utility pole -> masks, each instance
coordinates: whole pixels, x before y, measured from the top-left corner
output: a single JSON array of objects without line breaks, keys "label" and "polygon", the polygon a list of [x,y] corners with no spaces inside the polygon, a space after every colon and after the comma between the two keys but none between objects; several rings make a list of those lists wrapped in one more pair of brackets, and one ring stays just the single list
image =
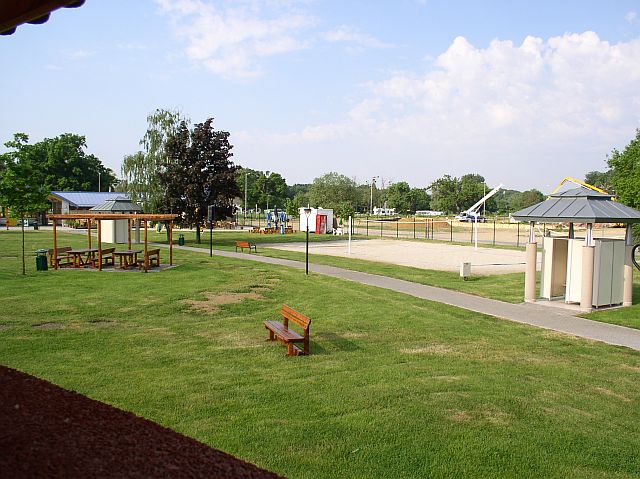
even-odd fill
[{"label": "utility pole", "polygon": [[244,205],[244,216],[245,220],[243,223],[247,222],[246,221],[247,207],[247,183],[248,173],[245,173],[245,186]]},{"label": "utility pole", "polygon": [[101,172],[98,172],[98,192],[101,192]]}]

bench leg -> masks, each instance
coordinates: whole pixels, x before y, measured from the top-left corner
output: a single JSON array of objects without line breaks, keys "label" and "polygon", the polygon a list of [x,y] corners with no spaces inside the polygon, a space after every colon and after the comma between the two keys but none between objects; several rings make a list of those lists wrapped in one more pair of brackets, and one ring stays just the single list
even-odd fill
[{"label": "bench leg", "polygon": [[269,334],[269,338],[268,341],[273,341],[275,340],[275,336],[273,331],[269,330],[268,329]]},{"label": "bench leg", "polygon": [[295,354],[294,355],[293,343],[289,342],[287,344],[287,356],[294,356]]}]

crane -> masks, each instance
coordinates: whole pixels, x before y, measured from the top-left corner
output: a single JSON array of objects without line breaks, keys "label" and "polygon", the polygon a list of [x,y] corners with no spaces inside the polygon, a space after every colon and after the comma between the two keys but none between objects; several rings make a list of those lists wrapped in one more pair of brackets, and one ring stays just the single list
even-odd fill
[{"label": "crane", "polygon": [[556,193],[566,182],[570,182],[575,184],[597,192],[605,194],[609,194],[609,193],[595,186],[591,185],[572,177],[565,177],[552,192],[550,196]]},{"label": "crane", "polygon": [[484,196],[469,208],[460,213],[456,218],[457,219],[463,221],[468,221],[470,220],[476,222],[478,221],[479,214],[478,210],[480,206],[490,198],[495,195],[498,191],[505,186],[501,183]]}]

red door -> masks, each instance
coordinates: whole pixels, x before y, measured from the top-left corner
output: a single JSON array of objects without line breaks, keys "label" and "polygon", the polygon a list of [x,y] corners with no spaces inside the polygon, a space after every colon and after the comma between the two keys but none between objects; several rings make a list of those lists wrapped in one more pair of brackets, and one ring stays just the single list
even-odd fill
[{"label": "red door", "polygon": [[316,215],[316,228],[315,233],[318,234],[322,234],[326,232],[327,216],[328,215]]}]

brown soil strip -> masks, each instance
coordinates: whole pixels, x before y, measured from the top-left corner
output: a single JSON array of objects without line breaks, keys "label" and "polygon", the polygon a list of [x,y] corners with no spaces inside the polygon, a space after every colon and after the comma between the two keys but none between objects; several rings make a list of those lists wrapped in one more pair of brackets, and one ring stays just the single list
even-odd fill
[{"label": "brown soil strip", "polygon": [[152,422],[15,370],[0,365],[0,477],[10,477],[16,479],[37,477],[58,478],[82,478],[91,477],[114,478],[161,477],[184,478],[277,478],[281,477]]}]

